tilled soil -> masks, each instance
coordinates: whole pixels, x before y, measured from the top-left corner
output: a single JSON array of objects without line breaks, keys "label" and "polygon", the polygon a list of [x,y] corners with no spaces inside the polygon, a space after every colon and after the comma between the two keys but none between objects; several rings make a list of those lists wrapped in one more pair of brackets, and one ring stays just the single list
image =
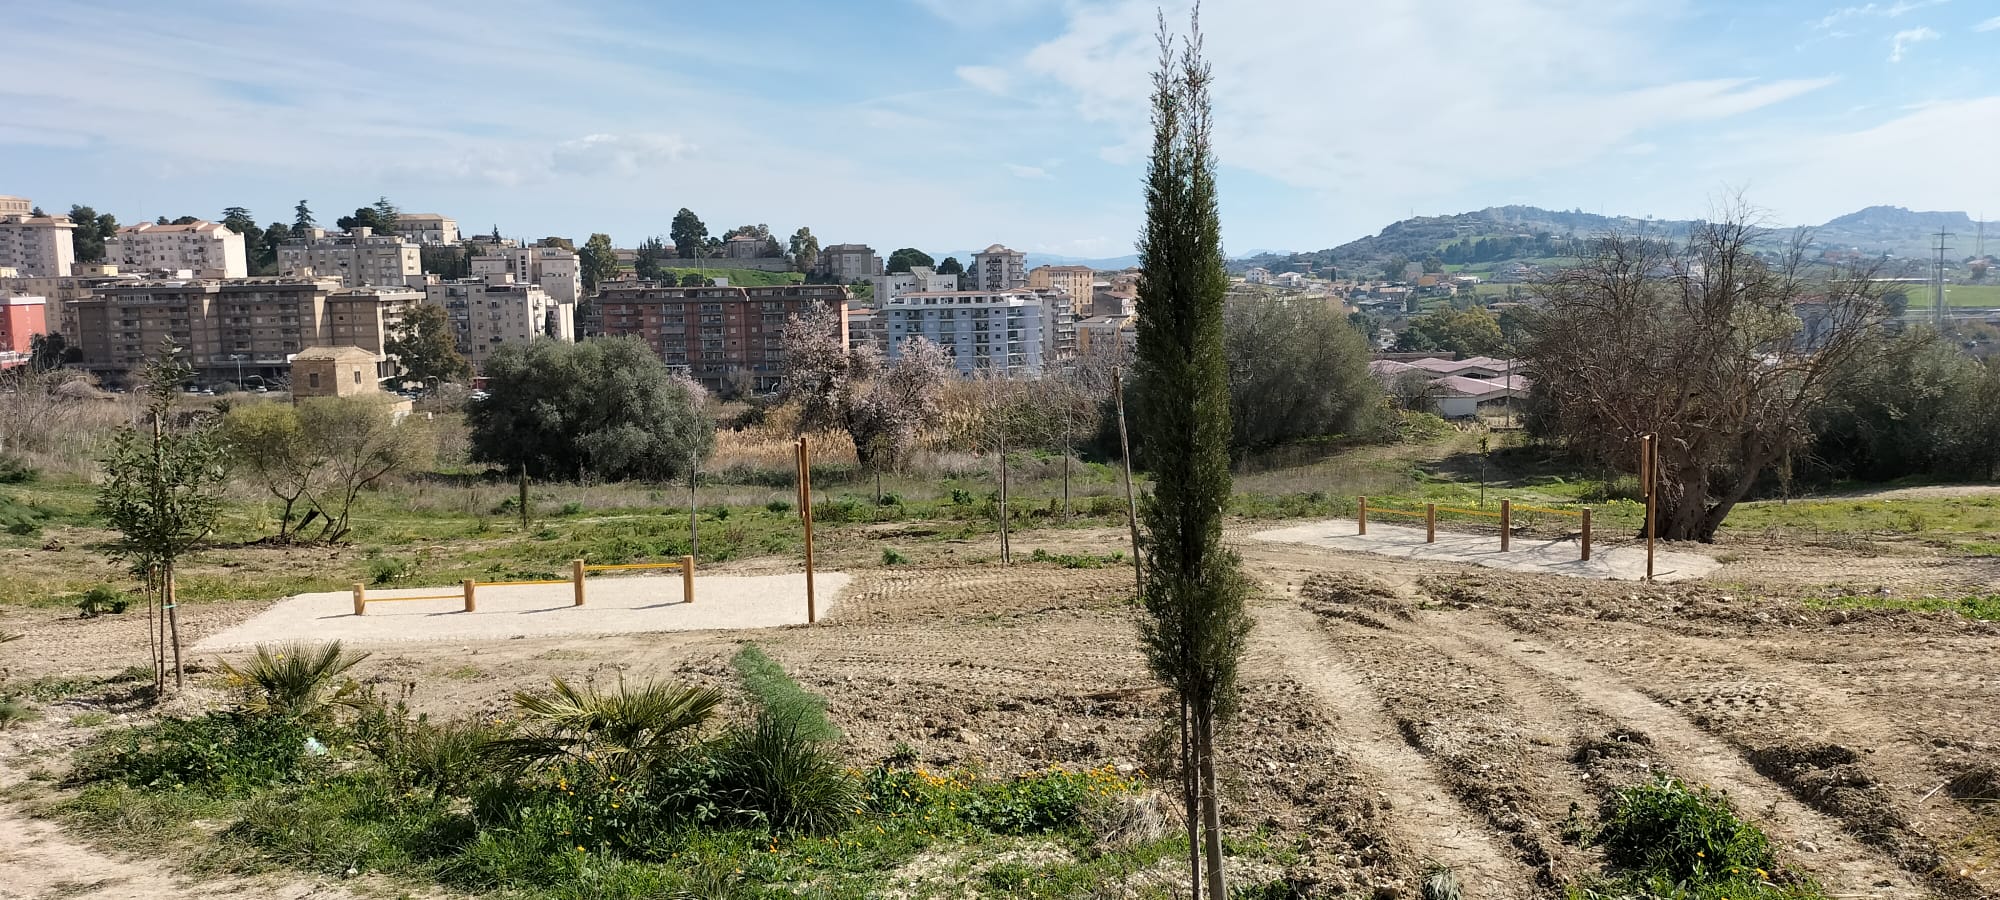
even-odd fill
[{"label": "tilled soil", "polygon": [[[1417,876],[1432,862],[1455,868],[1473,898],[1546,898],[1602,863],[1581,838],[1615,790],[1665,772],[1720,790],[1772,836],[1788,874],[1816,879],[1842,897],[2000,898],[2000,628],[1947,615],[1812,610],[1797,600],[1809,586],[1868,583],[1873,563],[1826,557],[1788,592],[1774,549],[1753,549],[1761,579],[1665,586],[1587,581],[1247,542],[1232,528],[1247,569],[1266,586],[1243,667],[1241,715],[1224,729],[1226,828],[1273,851],[1256,868],[1307,896],[1414,897]],[[1166,702],[1137,647],[1130,567],[1083,569],[973,562],[985,549],[948,545],[899,567],[870,567],[858,552],[842,564],[856,576],[833,616],[814,627],[383,646],[357,671],[379,685],[416,684],[415,703],[438,714],[489,714],[555,675],[584,681],[676,677],[727,684],[729,654],[755,640],[828,703],[857,762],[910,751],[930,766],[974,766],[996,776],[1048,766],[1125,765],[1172,783],[1161,731]],[[8,627],[31,633],[21,675],[110,673],[145,659],[143,629],[45,621],[17,611]],[[0,768],[40,764],[85,735],[56,714],[0,739]],[[1105,553],[1122,548],[1122,528],[1020,533],[1014,548]],[[0,862],[0,897],[48,895],[33,845]],[[187,627],[199,634],[254,613],[243,606],[190,607]],[[118,892],[65,884],[65,896],[114,897]],[[1942,570],[1947,583],[1977,575],[1962,567]],[[18,811],[0,815],[0,824],[23,828]]]}]

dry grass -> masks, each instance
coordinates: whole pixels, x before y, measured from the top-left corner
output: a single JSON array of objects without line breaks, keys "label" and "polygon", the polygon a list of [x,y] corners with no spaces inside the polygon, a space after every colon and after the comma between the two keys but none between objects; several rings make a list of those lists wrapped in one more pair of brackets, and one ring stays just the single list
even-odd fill
[{"label": "dry grass", "polygon": [[131,395],[106,394],[95,390],[76,372],[0,375],[0,449],[15,454],[43,473],[79,479],[95,478],[98,458],[104,453],[117,429],[135,419],[139,405]]}]

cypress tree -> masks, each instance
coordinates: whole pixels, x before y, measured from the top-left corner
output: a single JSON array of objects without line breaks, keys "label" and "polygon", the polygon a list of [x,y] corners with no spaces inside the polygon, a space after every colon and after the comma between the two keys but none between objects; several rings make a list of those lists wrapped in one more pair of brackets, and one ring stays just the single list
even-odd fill
[{"label": "cypress tree", "polygon": [[1180,712],[1183,800],[1188,814],[1191,878],[1197,897],[1225,898],[1213,754],[1216,723],[1232,714],[1238,664],[1250,624],[1244,605],[1249,589],[1236,556],[1221,545],[1223,514],[1231,492],[1229,465],[1231,423],[1223,333],[1223,303],[1228,284],[1221,245],[1209,89],[1211,74],[1203,57],[1197,9],[1187,40],[1176,42],[1161,17],[1159,68],[1154,77],[1152,121],[1155,131],[1145,188],[1147,220],[1140,247],[1136,374],[1137,427],[1154,487],[1141,509],[1146,561],[1141,634],[1150,668],[1176,695]]}]

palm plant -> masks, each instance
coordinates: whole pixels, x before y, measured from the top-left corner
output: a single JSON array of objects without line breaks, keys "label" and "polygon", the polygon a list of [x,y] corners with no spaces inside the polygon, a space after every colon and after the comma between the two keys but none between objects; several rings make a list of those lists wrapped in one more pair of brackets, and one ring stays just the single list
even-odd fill
[{"label": "palm plant", "polygon": [[615,775],[629,777],[669,760],[695,742],[724,699],[721,691],[677,682],[650,682],[634,688],[621,681],[615,691],[600,691],[589,685],[578,688],[557,677],[548,692],[518,692],[513,699],[534,734],[493,742],[488,750],[499,762],[516,771],[551,762],[570,759]]},{"label": "palm plant", "polygon": [[352,705],[362,700],[359,686],[350,679],[333,688],[335,680],[370,654],[364,653],[345,653],[339,640],[317,645],[298,643],[275,649],[260,644],[250,661],[241,668],[225,661],[220,665],[233,686],[244,694],[244,708],[254,713],[301,719],[312,719],[323,715],[333,703]]}]

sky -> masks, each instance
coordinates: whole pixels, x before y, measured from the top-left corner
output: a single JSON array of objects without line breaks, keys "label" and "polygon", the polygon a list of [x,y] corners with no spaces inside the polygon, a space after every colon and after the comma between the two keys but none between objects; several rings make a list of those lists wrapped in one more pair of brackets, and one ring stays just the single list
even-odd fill
[{"label": "sky", "polygon": [[[0,189],[60,212],[79,202],[131,222],[248,207],[261,222],[287,220],[302,197],[324,224],[385,194],[404,210],[451,215],[465,230],[528,237],[608,232],[621,247],[666,231],[676,209],[693,208],[713,231],[762,222],[784,236],[805,225],[821,240],[954,252],[998,242],[1025,251],[1092,258],[1128,255],[1140,228],[1149,69],[1155,61],[1155,0],[766,0],[752,4],[658,0],[486,1],[475,5],[378,0],[325,3],[0,0],[0,25],[18,52],[0,83]],[[1779,224],[1814,224],[1874,203],[2000,216],[2000,0],[1892,0],[1851,4],[1779,0],[1208,0],[1200,22],[1212,64],[1224,237],[1228,252],[1321,249],[1372,233],[1396,219],[1514,204],[1666,218],[1697,217],[1739,192]],[[1168,26],[1185,30],[1188,3],[1168,0]]]}]

